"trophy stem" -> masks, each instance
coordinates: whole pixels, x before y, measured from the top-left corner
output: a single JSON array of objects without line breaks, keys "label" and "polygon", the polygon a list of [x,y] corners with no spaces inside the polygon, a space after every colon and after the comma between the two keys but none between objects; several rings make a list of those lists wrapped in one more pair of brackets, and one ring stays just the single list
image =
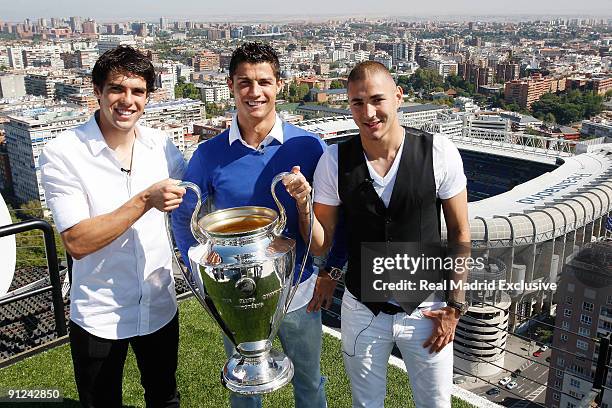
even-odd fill
[{"label": "trophy stem", "polygon": [[293,377],[294,371],[293,363],[286,355],[271,348],[270,350],[258,356],[246,357],[238,353],[234,354],[225,365],[222,372],[221,378],[223,385],[231,391],[235,393],[246,395],[254,395],[258,394],[269,393],[279,389],[291,381]]}]

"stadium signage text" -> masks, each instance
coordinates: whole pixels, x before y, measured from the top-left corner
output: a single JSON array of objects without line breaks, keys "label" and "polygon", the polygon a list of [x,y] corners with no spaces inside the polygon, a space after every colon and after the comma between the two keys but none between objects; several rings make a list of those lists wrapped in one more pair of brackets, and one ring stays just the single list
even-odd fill
[{"label": "stadium signage text", "polygon": [[559,192],[569,187],[573,186],[577,184],[583,179],[593,175],[589,173],[579,173],[568,177],[560,182],[537,193],[518,200],[515,202],[526,204],[534,204],[538,201],[545,200]]}]

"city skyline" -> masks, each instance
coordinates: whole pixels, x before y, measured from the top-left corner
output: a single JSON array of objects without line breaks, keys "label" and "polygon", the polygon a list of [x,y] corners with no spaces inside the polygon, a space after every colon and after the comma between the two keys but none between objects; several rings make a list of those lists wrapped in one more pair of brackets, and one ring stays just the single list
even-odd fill
[{"label": "city skyline", "polygon": [[236,0],[230,9],[223,3],[204,4],[191,0],[181,0],[165,4],[158,4],[153,9],[149,3],[142,0],[135,0],[129,3],[112,0],[105,2],[103,6],[75,0],[61,0],[52,2],[26,1],[16,4],[11,2],[9,11],[7,0],[1,0],[4,10],[0,16],[1,21],[21,21],[27,18],[44,18],[68,16],[86,16],[100,21],[108,20],[154,19],[163,16],[168,18],[210,21],[222,21],[228,18],[244,21],[255,20],[259,21],[282,20],[315,20],[334,17],[388,17],[400,19],[425,18],[444,20],[465,20],[471,17],[479,17],[483,19],[492,19],[496,17],[505,17],[517,20],[538,17],[592,17],[607,18],[612,16],[612,9],[607,0],[590,0],[587,4],[566,0],[559,1],[545,0],[536,3],[525,0],[516,0],[509,9],[506,4],[489,2],[485,0],[465,1],[440,0],[434,4],[423,2],[412,4],[398,4],[391,0],[379,0],[374,8],[371,4],[356,3],[345,0],[341,0],[331,3],[320,0],[311,1],[307,10],[302,10],[302,2],[280,2],[276,0],[262,0],[256,3],[243,0]]}]

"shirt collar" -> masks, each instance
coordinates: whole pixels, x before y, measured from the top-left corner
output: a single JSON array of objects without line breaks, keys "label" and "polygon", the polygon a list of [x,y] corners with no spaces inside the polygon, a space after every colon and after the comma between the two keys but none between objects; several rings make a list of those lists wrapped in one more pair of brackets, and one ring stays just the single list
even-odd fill
[{"label": "shirt collar", "polygon": [[[281,144],[283,143],[284,139],[282,121],[277,113],[275,116],[275,122],[273,127],[268,135],[264,139],[260,144],[260,146],[266,146],[274,140],[276,140]],[[228,139],[229,145],[232,145],[235,141],[239,140],[242,144],[252,149],[256,149],[246,143],[240,134],[240,130],[238,124],[238,118],[237,114],[234,114],[231,125]]]},{"label": "shirt collar", "polygon": [[[108,146],[103,136],[95,118],[99,111],[97,111],[84,125],[80,130],[89,146],[92,154],[97,155]],[[149,133],[149,129],[143,127],[136,124],[137,133],[137,139],[149,148],[153,148],[154,144],[152,139],[152,135]]]}]

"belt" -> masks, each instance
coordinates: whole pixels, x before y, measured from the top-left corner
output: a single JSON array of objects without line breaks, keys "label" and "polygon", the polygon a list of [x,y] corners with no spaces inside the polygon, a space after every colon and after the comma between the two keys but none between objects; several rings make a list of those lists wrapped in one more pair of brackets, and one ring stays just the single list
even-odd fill
[{"label": "belt", "polygon": [[404,309],[402,307],[389,303],[385,303],[380,305],[379,310],[385,313],[390,315],[394,315],[400,313],[406,313]]}]

